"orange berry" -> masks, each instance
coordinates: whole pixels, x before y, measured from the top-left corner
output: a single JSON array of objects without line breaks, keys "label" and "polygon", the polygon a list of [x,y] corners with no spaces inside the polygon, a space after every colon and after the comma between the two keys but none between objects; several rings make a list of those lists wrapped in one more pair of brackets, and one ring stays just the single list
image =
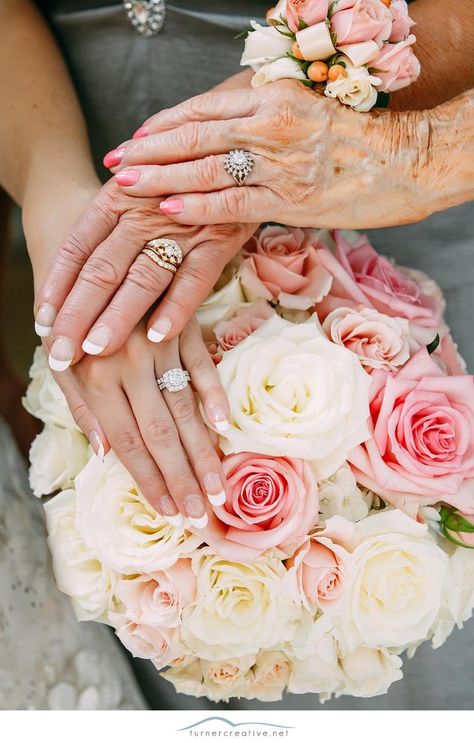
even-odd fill
[{"label": "orange berry", "polygon": [[345,68],[341,65],[337,64],[330,67],[327,76],[329,80],[334,81],[341,77],[346,77],[347,75]]},{"label": "orange berry", "polygon": [[391,1],[392,0],[381,0],[381,1],[386,7],[390,7]]},{"label": "orange berry", "polygon": [[292,46],[291,52],[294,57],[298,59],[303,60],[304,58],[302,54],[299,46],[297,42],[298,41],[295,41]]},{"label": "orange berry", "polygon": [[323,82],[327,80],[328,76],[328,65],[321,61],[315,61],[308,67],[307,74],[310,80],[314,82]]}]

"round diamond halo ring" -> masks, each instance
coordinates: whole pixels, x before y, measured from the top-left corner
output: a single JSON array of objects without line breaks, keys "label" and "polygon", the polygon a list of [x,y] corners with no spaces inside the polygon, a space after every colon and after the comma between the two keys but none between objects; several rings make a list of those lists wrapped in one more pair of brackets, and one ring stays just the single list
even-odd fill
[{"label": "round diamond halo ring", "polygon": [[231,150],[225,160],[224,166],[227,171],[234,179],[239,186],[244,185],[245,181],[252,170],[255,164],[252,154],[241,149],[236,150]]},{"label": "round diamond halo ring", "polygon": [[156,381],[160,391],[166,389],[170,392],[176,392],[184,389],[190,383],[190,376],[188,372],[180,368],[174,368],[169,370],[168,370],[160,377]]}]

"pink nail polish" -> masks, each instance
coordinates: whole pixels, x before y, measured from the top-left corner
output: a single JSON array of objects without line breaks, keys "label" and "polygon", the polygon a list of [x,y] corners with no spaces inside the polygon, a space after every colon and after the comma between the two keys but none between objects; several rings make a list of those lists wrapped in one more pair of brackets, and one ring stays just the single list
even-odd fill
[{"label": "pink nail polish", "polygon": [[147,126],[143,125],[137,129],[133,136],[133,140],[134,139],[145,137],[149,135],[149,130]]},{"label": "pink nail polish", "polygon": [[125,147],[120,147],[113,150],[106,154],[103,160],[104,167],[110,168],[114,167],[120,164],[123,157],[125,151]]},{"label": "pink nail polish", "polygon": [[166,214],[177,214],[181,212],[184,208],[184,202],[181,198],[173,197],[174,198],[169,198],[164,201],[160,203],[160,210]]},{"label": "pink nail polish", "polygon": [[136,184],[140,177],[140,171],[135,169],[126,169],[117,173],[115,176],[116,181],[122,186],[132,186]]}]

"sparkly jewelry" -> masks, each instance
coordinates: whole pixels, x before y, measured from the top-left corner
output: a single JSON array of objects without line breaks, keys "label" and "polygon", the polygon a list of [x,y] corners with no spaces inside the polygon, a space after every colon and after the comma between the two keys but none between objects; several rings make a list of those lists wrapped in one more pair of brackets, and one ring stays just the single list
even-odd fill
[{"label": "sparkly jewelry", "polygon": [[165,0],[123,0],[123,4],[129,20],[136,31],[141,35],[147,38],[153,37],[160,33],[165,21],[166,15],[166,9]]},{"label": "sparkly jewelry", "polygon": [[142,252],[158,265],[167,270],[176,273],[184,258],[183,251],[177,242],[171,239],[165,239],[159,238],[148,241],[142,251]]},{"label": "sparkly jewelry", "polygon": [[167,371],[160,377],[156,381],[160,391],[166,389],[170,392],[176,392],[186,388],[191,379],[188,372],[180,368],[174,368]]},{"label": "sparkly jewelry", "polygon": [[234,179],[239,186],[243,186],[247,177],[253,169],[255,162],[252,154],[244,150],[240,149],[230,151],[224,162],[224,166],[227,171]]}]

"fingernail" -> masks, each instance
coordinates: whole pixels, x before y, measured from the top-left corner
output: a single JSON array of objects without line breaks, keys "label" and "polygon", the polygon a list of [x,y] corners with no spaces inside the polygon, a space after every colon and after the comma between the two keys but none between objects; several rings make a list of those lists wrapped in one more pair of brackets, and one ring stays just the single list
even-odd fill
[{"label": "fingernail", "polygon": [[119,147],[106,154],[103,160],[103,163],[106,168],[110,168],[119,165],[122,160],[125,151],[125,147]]},{"label": "fingernail", "polygon": [[208,522],[208,516],[206,512],[202,517],[198,518],[196,518],[188,517],[188,520],[191,526],[198,530],[203,529],[207,526]]},{"label": "fingernail", "polygon": [[43,337],[49,337],[57,315],[57,311],[54,306],[45,303],[41,305],[36,315],[35,322],[35,331],[38,336]]},{"label": "fingernail", "polygon": [[132,186],[136,184],[139,179],[141,174],[139,170],[133,169],[125,169],[118,172],[115,176],[116,181],[122,186]]},{"label": "fingernail", "polygon": [[63,337],[58,337],[53,344],[49,356],[48,362],[51,369],[58,372],[66,370],[71,365],[75,352],[74,345],[70,339]]},{"label": "fingernail", "polygon": [[180,520],[184,525],[184,519],[183,515],[178,512],[176,506],[174,502],[170,496],[162,496],[159,502],[160,510],[165,518],[170,519],[178,519],[177,524]]},{"label": "fingernail", "polygon": [[216,473],[209,473],[204,476],[204,484],[209,502],[214,506],[219,506],[224,504],[226,500],[226,495],[221,478]]},{"label": "fingernail", "polygon": [[89,441],[92,448],[97,457],[103,462],[105,457],[105,448],[102,439],[97,431],[94,430],[89,433]]},{"label": "fingernail", "polygon": [[191,519],[199,519],[203,517],[205,513],[205,507],[203,499],[199,496],[195,495],[189,495],[184,500],[184,509],[187,516]]},{"label": "fingernail", "polygon": [[169,198],[162,202],[161,202],[159,206],[160,210],[166,214],[177,214],[183,211],[184,205],[184,201],[180,198],[172,197],[174,198]]},{"label": "fingernail", "polygon": [[157,343],[161,342],[166,336],[169,332],[171,328],[171,321],[167,318],[163,317],[156,321],[152,327],[148,329],[147,335],[148,339],[152,342]]},{"label": "fingernail", "polygon": [[111,339],[111,332],[107,327],[103,326],[93,329],[82,344],[82,348],[85,353],[92,355],[96,355],[102,352],[108,345]]},{"label": "fingernail", "polygon": [[137,129],[133,135],[133,139],[144,137],[149,135],[149,131],[148,126],[144,125]]},{"label": "fingernail", "polygon": [[220,406],[210,407],[208,411],[209,420],[213,423],[215,428],[219,433],[223,433],[229,429],[230,425],[226,410]]}]

